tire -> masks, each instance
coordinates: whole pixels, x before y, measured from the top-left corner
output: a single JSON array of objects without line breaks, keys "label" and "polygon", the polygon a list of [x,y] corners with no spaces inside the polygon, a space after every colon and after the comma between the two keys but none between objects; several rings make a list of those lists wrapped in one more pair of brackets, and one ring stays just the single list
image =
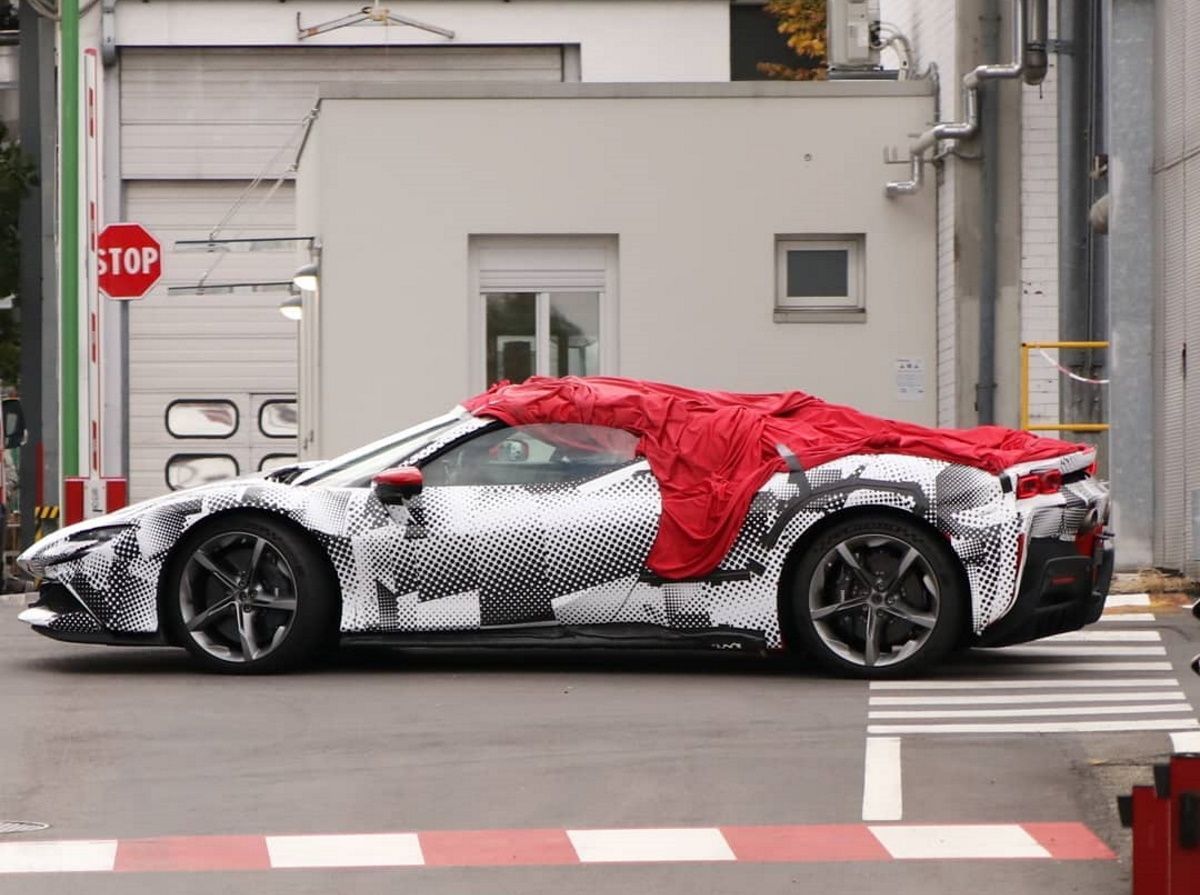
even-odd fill
[{"label": "tire", "polygon": [[893,515],[858,515],[829,527],[810,544],[797,565],[791,584],[791,616],[795,635],[801,648],[828,669],[845,676],[876,679],[907,676],[922,671],[945,657],[962,638],[968,596],[958,560],[946,542],[918,524]]},{"label": "tire", "polygon": [[264,674],[290,670],[313,662],[337,635],[337,585],[327,563],[308,540],[286,524],[260,515],[228,515],[207,524],[201,523],[178,544],[169,567],[162,605],[165,623],[173,641],[187,649],[197,664],[211,672],[234,674]]}]

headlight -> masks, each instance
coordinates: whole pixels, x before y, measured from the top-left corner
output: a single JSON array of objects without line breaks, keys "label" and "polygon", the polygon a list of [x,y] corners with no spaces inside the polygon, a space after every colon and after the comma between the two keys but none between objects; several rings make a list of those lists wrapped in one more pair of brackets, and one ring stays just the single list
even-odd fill
[{"label": "headlight", "polygon": [[127,523],[81,530],[53,543],[43,545],[35,544],[16,559],[18,567],[28,576],[34,578],[42,577],[48,568],[55,565],[77,559],[95,548],[116,538],[135,526]]}]

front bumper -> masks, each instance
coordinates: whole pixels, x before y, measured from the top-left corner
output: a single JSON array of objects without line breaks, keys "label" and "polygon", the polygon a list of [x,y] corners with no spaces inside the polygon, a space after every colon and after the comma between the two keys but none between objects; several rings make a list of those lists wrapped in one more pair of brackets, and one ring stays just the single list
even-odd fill
[{"label": "front bumper", "polygon": [[1111,583],[1115,556],[1111,536],[1097,537],[1092,555],[1080,555],[1075,542],[1054,538],[1031,538],[1028,544],[1025,566],[1015,604],[1005,616],[980,634],[976,645],[990,647],[1007,646],[1079,629],[1100,619]]},{"label": "front bumper", "polygon": [[119,633],[108,630],[93,616],[64,583],[46,580],[40,587],[37,598],[31,605],[19,614],[18,619],[28,624],[37,632],[53,639],[70,642],[110,645],[149,646],[166,645],[166,640],[158,633]]}]

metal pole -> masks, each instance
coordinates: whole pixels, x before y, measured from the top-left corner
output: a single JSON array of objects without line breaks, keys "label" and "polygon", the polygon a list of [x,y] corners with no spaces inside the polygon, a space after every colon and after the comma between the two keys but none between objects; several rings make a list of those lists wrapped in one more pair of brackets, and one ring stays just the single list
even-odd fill
[{"label": "metal pole", "polygon": [[[1089,178],[1089,114],[1090,0],[1060,0],[1058,11],[1058,35],[1065,49],[1058,54],[1058,123],[1059,339],[1078,340],[1094,337],[1089,327],[1091,284],[1089,256],[1090,228],[1088,219],[1090,189]],[[1092,420],[1086,388],[1065,376],[1060,382],[1060,419]],[[1062,365],[1079,371],[1084,367],[1086,354],[1076,351],[1065,351],[1061,356]]]},{"label": "metal pole", "polygon": [[60,306],[61,336],[60,359],[62,470],[63,476],[75,476],[79,471],[79,219],[79,0],[62,0],[60,35],[61,106],[60,197]]},{"label": "metal pole", "polygon": [[[43,355],[42,204],[43,178],[40,177],[20,206],[20,268],[19,291],[21,314],[21,395],[29,436],[21,451],[20,482],[21,541],[24,546],[32,543],[35,525],[34,508],[42,499],[38,486],[44,454],[42,359]],[[19,96],[20,142],[23,151],[39,165],[42,159],[40,86],[41,82],[41,59],[40,18],[28,2],[20,5],[20,34],[21,38]]]},{"label": "metal pole", "polygon": [[[1000,180],[999,123],[999,83],[986,80],[980,87],[980,117],[982,168],[980,235],[981,257],[979,306],[979,351],[976,402],[978,423],[982,425],[995,423],[995,370],[996,314],[999,251],[997,225]],[[999,0],[988,0],[984,5],[982,20],[983,58],[995,58],[999,51]]]}]

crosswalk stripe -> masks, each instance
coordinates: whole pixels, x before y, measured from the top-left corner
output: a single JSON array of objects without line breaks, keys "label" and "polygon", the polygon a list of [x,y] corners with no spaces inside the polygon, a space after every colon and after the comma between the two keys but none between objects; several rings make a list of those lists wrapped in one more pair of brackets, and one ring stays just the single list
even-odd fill
[{"label": "crosswalk stripe", "polygon": [[1137,594],[1110,594],[1106,599],[1105,608],[1130,606],[1141,607],[1151,606],[1150,597],[1148,593],[1141,593]]},{"label": "crosswalk stripe", "polygon": [[1173,702],[1185,700],[1185,693],[1181,690],[1168,690],[1163,692],[1134,691],[1087,693],[1030,693],[995,695],[983,695],[976,693],[946,696],[925,695],[911,696],[873,696],[869,698],[869,706],[925,705],[950,705],[973,704],[984,705],[1082,703],[1103,702]]},{"label": "crosswalk stripe", "polygon": [[1039,673],[1053,672],[1057,674],[1107,672],[1133,673],[1152,672],[1171,672],[1175,667],[1168,661],[1134,661],[1080,662],[1062,661],[1049,657],[1039,657],[1036,661],[1014,662],[994,666],[994,670],[1001,670],[1005,673],[1024,671],[1035,671]]},{"label": "crosswalk stripe", "polygon": [[1142,705],[1083,705],[1030,708],[995,709],[942,709],[920,710],[877,710],[869,712],[869,719],[985,718],[1056,717],[1066,716],[1189,713],[1194,710],[1188,702]]},{"label": "crosswalk stripe", "polygon": [[1154,622],[1158,619],[1155,614],[1134,612],[1130,613],[1109,613],[1105,612],[1100,619],[1101,622],[1134,623]]},{"label": "crosswalk stripe", "polygon": [[1155,630],[1121,630],[1099,629],[1086,629],[1055,635],[1041,639],[1030,645],[1050,643],[1099,642],[1161,642],[1161,633]]},{"label": "crosswalk stripe", "polygon": [[1021,646],[1004,648],[1003,654],[1019,657],[1048,656],[1059,656],[1067,658],[1082,657],[1149,656],[1166,656],[1166,649],[1162,646],[1113,646],[1109,645],[1081,646],[1059,644],[1042,646],[1031,644]]},{"label": "crosswalk stripe", "polygon": [[1002,689],[1082,688],[1135,687],[1179,687],[1178,681],[1170,678],[1065,679],[1061,678],[1037,679],[1019,679],[943,680],[879,681],[869,681],[869,690],[947,690]]},{"label": "crosswalk stripe", "polygon": [[1139,719],[1104,721],[1013,723],[983,723],[885,724],[868,724],[868,735],[942,734],[1059,733],[1147,731],[1154,730],[1177,731],[1183,729],[1200,728],[1200,720],[1175,718],[1177,719]]}]

